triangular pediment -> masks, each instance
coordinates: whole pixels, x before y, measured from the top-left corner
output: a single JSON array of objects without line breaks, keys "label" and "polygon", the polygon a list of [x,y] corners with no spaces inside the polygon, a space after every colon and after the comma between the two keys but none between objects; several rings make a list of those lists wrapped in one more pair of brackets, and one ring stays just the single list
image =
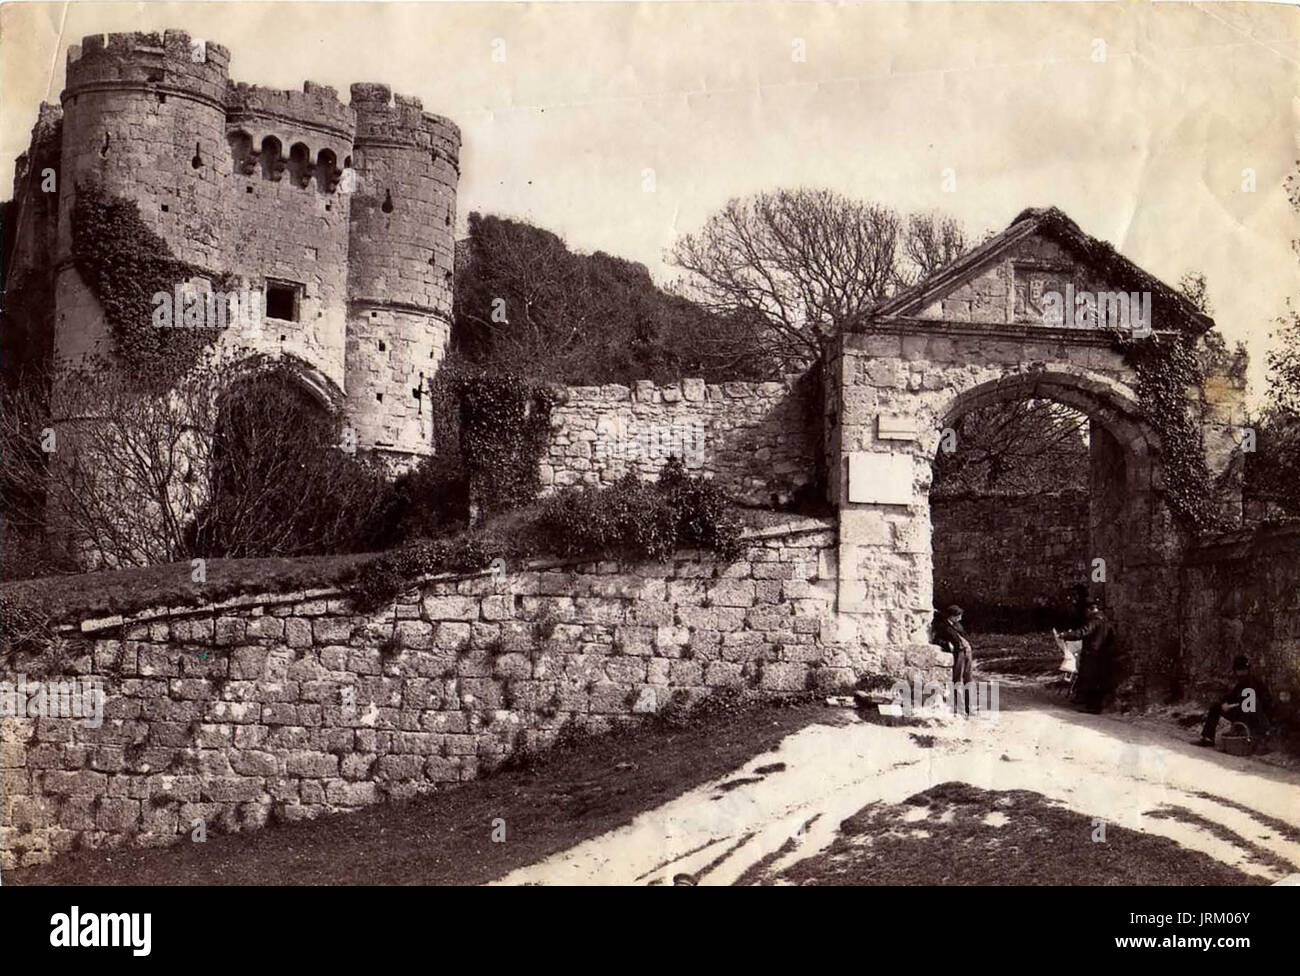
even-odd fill
[{"label": "triangular pediment", "polygon": [[904,318],[979,325],[1105,328],[1119,324],[1106,317],[1108,310],[1112,318],[1122,302],[1127,325],[1130,307],[1134,322],[1145,307],[1152,329],[1183,329],[1201,333],[1214,325],[1181,295],[1115,251],[1110,245],[1089,237],[1058,209],[1025,210],[1010,226],[923,281],[886,301],[872,315],[877,321]]}]

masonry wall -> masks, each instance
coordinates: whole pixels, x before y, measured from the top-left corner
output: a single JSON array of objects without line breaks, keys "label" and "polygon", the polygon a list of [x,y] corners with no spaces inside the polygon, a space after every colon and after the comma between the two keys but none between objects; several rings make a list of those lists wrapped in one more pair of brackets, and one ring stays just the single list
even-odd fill
[{"label": "masonry wall", "polygon": [[741,502],[759,505],[783,504],[815,481],[820,432],[813,411],[822,409],[807,381],[793,378],[785,382],[707,384],[699,378],[661,386],[647,381],[628,386],[570,387],[563,392],[564,401],[553,410],[551,442],[541,471],[544,490],[573,485],[605,485],[632,471],[645,480],[656,478],[669,454],[684,458],[688,470],[713,477]]},{"label": "masonry wall", "polygon": [[1182,571],[1182,604],[1180,616],[1184,673],[1191,692],[1200,693],[1229,683],[1232,658],[1244,653],[1270,689],[1282,715],[1295,719],[1300,698],[1300,523],[1245,530],[1208,541],[1192,550]]},{"label": "masonry wall", "polygon": [[930,504],[933,529],[934,596],[937,607],[955,603],[964,607],[969,627],[1006,626],[1036,621],[1041,615],[1064,609],[1072,584],[1086,582],[1089,559],[1089,492],[1083,488],[1024,495],[973,495],[931,496]]},{"label": "masonry wall", "polygon": [[[662,565],[576,564],[518,572],[496,583],[490,576],[434,578],[374,614],[357,613],[338,591],[238,598],[216,607],[161,610],[134,619],[91,622],[65,640],[65,674],[102,677],[107,698],[103,725],[93,730],[74,718],[5,718],[1,742],[3,867],[31,864],[80,846],[163,845],[188,837],[197,817],[211,830],[244,830],[411,796],[473,778],[522,749],[545,748],[569,725],[598,732],[659,712],[671,702],[688,706],[720,688],[747,688],[766,695],[836,688],[883,667],[869,650],[839,642],[834,612],[834,532],[828,523],[804,519],[796,525],[752,534],[743,559],[726,564],[688,553]],[[922,644],[904,662],[927,679],[945,656]]]}]

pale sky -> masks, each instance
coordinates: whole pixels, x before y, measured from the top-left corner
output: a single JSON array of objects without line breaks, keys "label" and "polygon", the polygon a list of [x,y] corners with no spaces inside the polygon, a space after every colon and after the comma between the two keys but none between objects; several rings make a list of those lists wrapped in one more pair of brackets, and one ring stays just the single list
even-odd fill
[{"label": "pale sky", "polygon": [[[58,101],[67,46],[89,33],[176,27],[231,49],[234,80],[297,90],[308,79],[337,87],[344,99],[351,81],[382,81],[460,124],[464,140],[458,213],[462,227],[469,210],[521,217],[560,234],[578,251],[602,250],[645,263],[661,283],[673,277],[663,251],[733,196],[781,186],[824,186],[906,210],[939,208],[960,218],[973,233],[1005,227],[1024,206],[1059,206],[1083,228],[1173,285],[1185,270],[1205,271],[1219,329],[1251,349],[1253,382],[1262,379],[1265,338],[1288,295],[1300,297],[1300,268],[1288,242],[1300,235],[1300,219],[1288,208],[1281,182],[1300,155],[1300,9],[1266,4],[945,4],[327,3],[6,4],[0,12],[0,193],[11,196],[13,159],[25,148],[40,100]],[[955,171],[955,193],[940,189],[945,168]],[[1255,192],[1243,192],[1244,170],[1254,170]],[[504,40],[505,62],[492,60],[495,39]],[[806,61],[792,59],[796,38],[804,42]],[[654,169],[654,192],[643,190],[645,169]]]}]

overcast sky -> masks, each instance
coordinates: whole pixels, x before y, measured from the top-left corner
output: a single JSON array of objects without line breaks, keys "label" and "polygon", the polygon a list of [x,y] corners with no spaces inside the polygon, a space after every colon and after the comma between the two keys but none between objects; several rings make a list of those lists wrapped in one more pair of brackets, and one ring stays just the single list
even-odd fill
[{"label": "overcast sky", "polygon": [[[1300,270],[1288,244],[1300,231],[1281,184],[1300,154],[1300,10],[1282,5],[1068,4],[531,4],[6,4],[0,14],[0,190],[10,196],[14,157],[25,148],[40,100],[58,101],[67,46],[89,33],[178,27],[231,49],[233,79],[293,89],[308,78],[346,91],[352,81],[382,81],[458,122],[464,137],[459,222],[472,210],[522,217],[562,235],[574,249],[604,251],[646,263],[660,282],[672,278],[663,251],[733,196],[779,186],[824,186],[906,210],[939,208],[960,218],[973,233],[1003,228],[1023,207],[1057,205],[1090,232],[1171,284],[1186,270],[1204,270],[1221,331],[1251,348],[1253,381],[1261,378],[1265,337],[1288,295],[1300,295]],[[955,193],[941,190],[944,169],[955,171]],[[1255,171],[1255,193],[1242,191],[1247,168]],[[807,61],[794,61],[795,38],[803,40]],[[492,60],[495,40],[504,41],[505,62]],[[644,170],[654,169],[654,192],[645,192]]]}]

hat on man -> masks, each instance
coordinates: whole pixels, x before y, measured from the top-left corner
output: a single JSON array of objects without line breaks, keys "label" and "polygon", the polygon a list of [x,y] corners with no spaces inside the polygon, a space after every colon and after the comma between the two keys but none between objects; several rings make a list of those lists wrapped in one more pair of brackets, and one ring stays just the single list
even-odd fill
[{"label": "hat on man", "polygon": [[944,614],[946,617],[961,616],[963,612],[962,608],[955,604],[949,606],[944,610]]}]

